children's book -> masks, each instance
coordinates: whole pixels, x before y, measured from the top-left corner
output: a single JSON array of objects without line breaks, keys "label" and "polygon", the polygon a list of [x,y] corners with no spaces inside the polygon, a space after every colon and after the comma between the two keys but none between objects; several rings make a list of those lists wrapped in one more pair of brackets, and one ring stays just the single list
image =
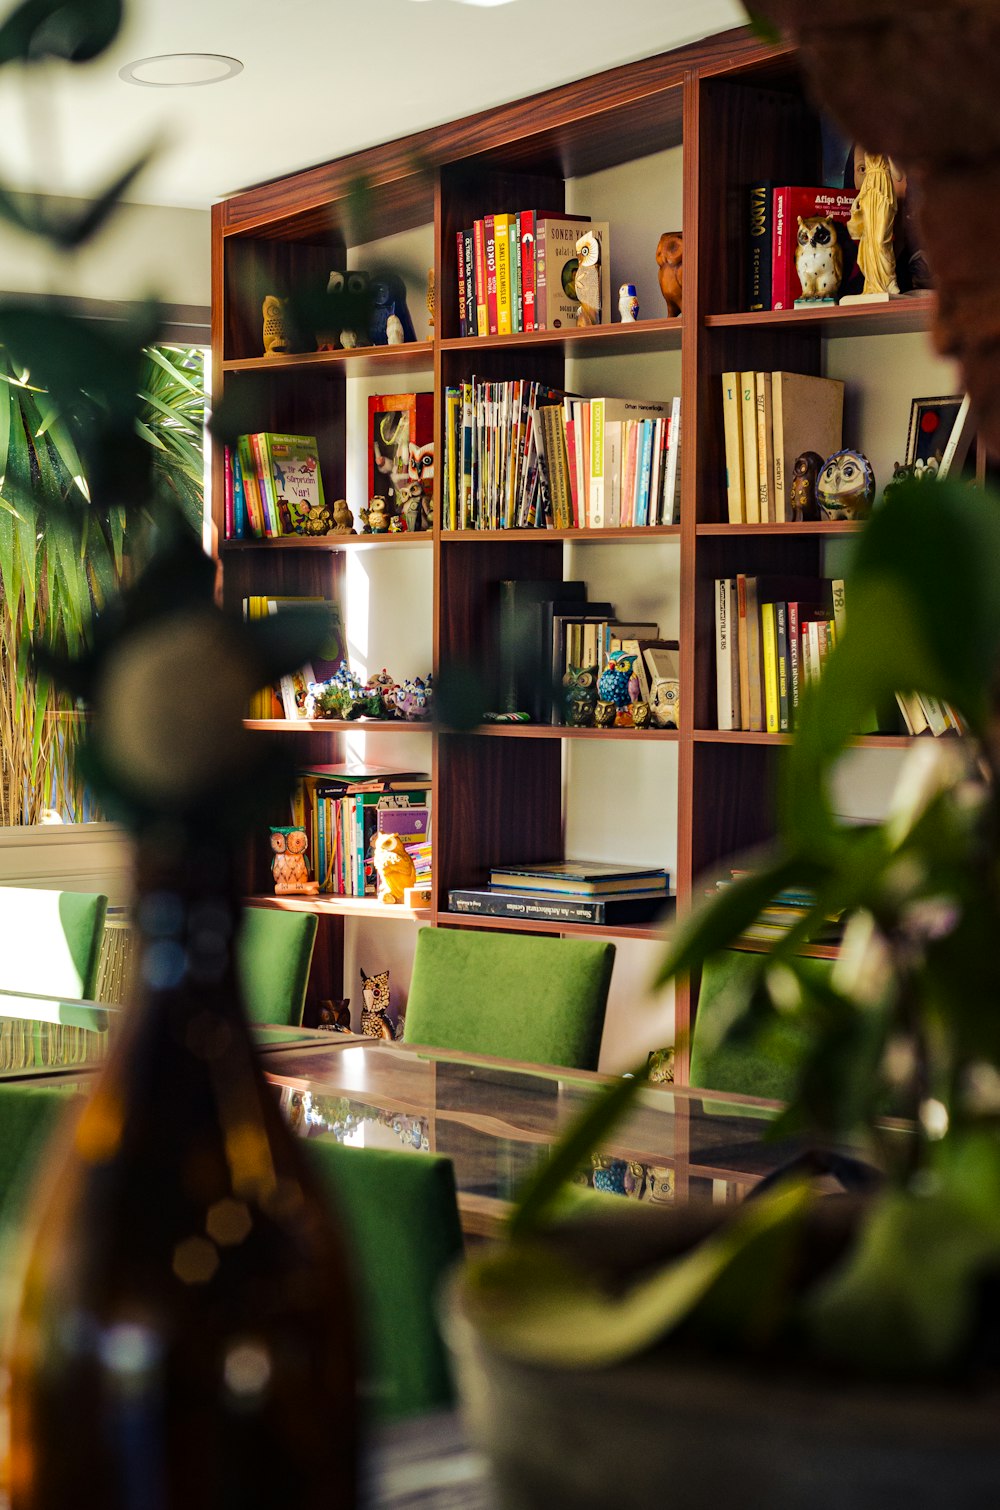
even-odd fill
[{"label": "children's book", "polygon": [[264,432],[260,436],[262,458],[271,482],[282,533],[306,534],[313,532],[308,528],[311,512],[325,504],[316,437]]}]

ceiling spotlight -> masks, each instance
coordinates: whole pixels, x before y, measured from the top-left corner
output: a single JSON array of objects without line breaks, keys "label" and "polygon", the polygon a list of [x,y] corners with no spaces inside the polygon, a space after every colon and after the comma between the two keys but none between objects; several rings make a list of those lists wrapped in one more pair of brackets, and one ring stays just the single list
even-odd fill
[{"label": "ceiling spotlight", "polygon": [[165,88],[201,86],[222,82],[242,73],[244,65],[240,60],[228,56],[203,53],[179,53],[154,56],[133,61],[119,70],[119,76],[123,81],[140,86]]}]

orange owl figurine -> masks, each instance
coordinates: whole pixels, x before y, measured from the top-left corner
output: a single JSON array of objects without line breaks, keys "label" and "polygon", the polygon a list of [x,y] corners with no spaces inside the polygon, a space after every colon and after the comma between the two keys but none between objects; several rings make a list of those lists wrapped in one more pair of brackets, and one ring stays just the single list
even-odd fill
[{"label": "orange owl figurine", "polygon": [[683,258],[683,236],[681,232],[666,232],[661,235],[657,244],[656,255],[660,288],[670,317],[680,316],[682,306]]}]

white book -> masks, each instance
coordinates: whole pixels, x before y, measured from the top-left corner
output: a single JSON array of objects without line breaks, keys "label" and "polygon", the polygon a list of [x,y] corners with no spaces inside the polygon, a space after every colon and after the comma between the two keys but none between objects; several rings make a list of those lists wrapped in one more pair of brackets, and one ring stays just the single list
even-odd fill
[{"label": "white book", "polygon": [[943,480],[952,469],[959,470],[964,462],[971,440],[971,426],[969,421],[970,397],[966,392],[963,399],[947,442],[937,474],[937,480]]},{"label": "white book", "polygon": [[661,517],[663,523],[668,525],[677,524],[679,519],[681,424],[680,395],[672,400],[666,469],[663,493],[663,507]]},{"label": "white book", "polygon": [[772,427],[772,380],[770,372],[756,372],[756,388],[757,454],[760,516],[761,522],[776,522],[775,503],[773,432]]},{"label": "white book", "polygon": [[728,522],[733,523],[745,522],[743,475],[742,413],[739,395],[740,374],[735,372],[722,373],[723,412],[725,447]]},{"label": "white book", "polygon": [[761,523],[757,436],[756,375],[751,370],[740,373],[740,397],[743,450],[744,503],[746,523]]},{"label": "white book", "polygon": [[623,425],[621,420],[606,421],[605,430],[606,500],[606,522],[609,526],[618,527],[621,523],[622,481],[622,437]]},{"label": "white book", "polygon": [[738,660],[735,610],[736,602],[735,581],[731,579],[715,579],[716,619],[717,726],[721,730],[734,730],[740,727],[738,691]]}]

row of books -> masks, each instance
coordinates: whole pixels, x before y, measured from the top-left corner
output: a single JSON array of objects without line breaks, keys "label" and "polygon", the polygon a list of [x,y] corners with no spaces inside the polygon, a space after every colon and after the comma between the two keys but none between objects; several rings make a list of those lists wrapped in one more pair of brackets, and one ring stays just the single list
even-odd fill
[{"label": "row of books", "polygon": [[650,401],[601,397],[585,399],[527,380],[493,382],[473,377],[471,382],[445,390],[444,508],[447,527],[454,529],[573,528],[577,529],[675,524],[678,520],[680,484],[680,400]]},{"label": "row of books", "polygon": [[728,519],[730,523],[779,523],[792,520],[792,486],[795,459],[805,451],[814,451],[825,459],[840,449],[842,442],[844,383],[838,380],[782,371],[723,372],[722,387]]},{"label": "row of books", "polygon": [[352,781],[326,775],[321,768],[300,775],[291,803],[292,821],[306,829],[309,855],[321,892],[344,896],[376,895],[376,878],[371,857],[372,842],[378,833],[398,833],[407,847],[420,847],[421,873],[429,879],[431,873],[429,835],[429,788],[401,778],[370,781]]},{"label": "row of books", "polygon": [[749,252],[745,295],[747,310],[792,309],[803,291],[796,269],[796,253],[799,217],[805,220],[823,216],[833,221],[844,268],[838,295],[860,293],[863,287],[863,279],[857,268],[857,246],[846,229],[857,194],[853,191],[824,186],[776,185],[770,180],[758,180],[749,186]]},{"label": "row of books", "polygon": [[[815,893],[807,888],[789,887],[778,893],[766,907],[762,908],[755,921],[744,929],[743,937],[749,940],[775,943],[781,939],[807,915],[815,905]],[[843,938],[844,918],[842,913],[828,914],[810,932],[810,943],[839,944]],[[721,891],[747,875],[746,871],[733,868],[728,876],[717,881],[714,891]],[[713,889],[709,889],[707,895],[713,895]]]},{"label": "row of books", "polygon": [[664,911],[669,899],[669,875],[659,867],[633,867],[593,861],[563,861],[544,864],[492,868],[488,889],[454,889],[449,892],[449,910],[462,913],[543,921],[608,925],[652,922]]},{"label": "row of books", "polygon": [[577,258],[576,242],[585,229],[593,232],[601,246],[602,309],[610,319],[610,265],[609,228],[607,222],[593,222],[586,216],[528,211],[494,213],[476,220],[472,227],[456,232],[459,332],[461,336],[507,335],[538,330],[553,330],[576,325],[579,303],[573,294]]},{"label": "row of books", "polygon": [[311,533],[307,527],[311,512],[324,505],[322,480],[315,437],[269,432],[257,432],[238,437],[235,448],[225,446],[224,530],[226,539],[275,538],[285,535]]},{"label": "row of books", "polygon": [[794,730],[804,687],[819,675],[845,621],[845,590],[843,581],[812,578],[767,577],[740,574],[715,580],[717,719],[719,729],[783,733]]},{"label": "row of books", "polygon": [[252,695],[248,712],[252,719],[302,719],[306,717],[305,701],[311,681],[327,681],[347,664],[346,645],[341,614],[337,605],[321,597],[264,595],[249,595],[242,600],[243,620],[251,620],[277,614],[283,609],[305,604],[325,603],[329,617],[329,637],[310,663],[282,676],[278,683],[260,688]]}]

